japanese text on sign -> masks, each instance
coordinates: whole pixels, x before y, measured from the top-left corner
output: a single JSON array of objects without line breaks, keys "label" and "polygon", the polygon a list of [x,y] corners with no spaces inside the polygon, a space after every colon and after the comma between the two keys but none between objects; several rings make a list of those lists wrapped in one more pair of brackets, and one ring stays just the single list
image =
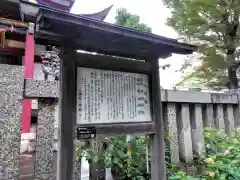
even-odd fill
[{"label": "japanese text on sign", "polygon": [[151,121],[150,106],[149,91],[148,76],[144,74],[128,73],[115,71],[94,69],[78,67],[77,72],[77,124],[87,124],[110,123],[138,122]]}]

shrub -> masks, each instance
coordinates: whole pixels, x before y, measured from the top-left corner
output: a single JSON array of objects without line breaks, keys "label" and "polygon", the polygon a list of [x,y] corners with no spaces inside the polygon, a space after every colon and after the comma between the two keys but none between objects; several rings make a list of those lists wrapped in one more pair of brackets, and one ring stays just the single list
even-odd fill
[{"label": "shrub", "polygon": [[196,178],[189,176],[184,172],[182,171],[176,171],[178,172],[174,172],[171,174],[170,175],[168,179],[171,180],[198,180]]},{"label": "shrub", "polygon": [[231,180],[235,180],[240,179],[240,137],[238,133],[236,131],[236,135],[232,136],[228,136],[224,133],[223,132],[208,128],[205,131],[206,152],[205,156],[202,157],[201,162],[203,167],[202,178],[203,179],[208,179]]},{"label": "shrub", "polygon": [[[240,136],[238,132],[233,136],[228,136],[221,131],[216,130],[208,128],[204,132],[206,147],[206,154],[199,158],[198,165],[200,168],[199,174],[195,175],[195,177],[188,176],[185,172],[177,170],[175,166],[170,164],[166,161],[167,165],[168,171],[168,179],[173,180],[210,180],[214,179],[219,180],[240,180]],[[87,158],[90,162],[101,163],[108,168],[112,168],[112,172],[116,179],[127,180],[150,180],[150,175],[147,171],[147,167],[149,166],[149,162],[145,159],[150,159],[150,155],[145,155],[149,152],[148,146],[149,140],[147,136],[132,136],[130,141],[126,142],[126,136],[118,136],[120,137],[105,138],[105,146],[104,150],[100,152],[96,152],[92,150],[87,146],[83,147],[82,150],[83,153]],[[166,160],[169,158],[166,156]]]}]

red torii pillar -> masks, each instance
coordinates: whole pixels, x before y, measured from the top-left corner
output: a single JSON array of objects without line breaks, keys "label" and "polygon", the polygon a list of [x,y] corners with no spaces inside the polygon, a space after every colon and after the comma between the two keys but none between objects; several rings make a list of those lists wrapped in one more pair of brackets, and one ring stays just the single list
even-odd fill
[{"label": "red torii pillar", "polygon": [[[33,79],[34,69],[34,58],[35,50],[34,31],[34,25],[33,23],[29,23],[29,28],[26,34],[25,52],[24,63],[24,79]],[[26,133],[30,132],[31,121],[32,105],[32,100],[25,99],[23,100],[22,113],[22,133]]]}]

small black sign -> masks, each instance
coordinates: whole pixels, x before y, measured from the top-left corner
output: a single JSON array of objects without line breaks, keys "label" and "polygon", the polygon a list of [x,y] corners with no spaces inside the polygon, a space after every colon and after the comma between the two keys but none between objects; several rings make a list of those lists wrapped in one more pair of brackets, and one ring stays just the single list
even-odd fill
[{"label": "small black sign", "polygon": [[96,131],[95,127],[78,127],[77,130],[77,138],[78,140],[82,140],[95,139],[96,137]]}]

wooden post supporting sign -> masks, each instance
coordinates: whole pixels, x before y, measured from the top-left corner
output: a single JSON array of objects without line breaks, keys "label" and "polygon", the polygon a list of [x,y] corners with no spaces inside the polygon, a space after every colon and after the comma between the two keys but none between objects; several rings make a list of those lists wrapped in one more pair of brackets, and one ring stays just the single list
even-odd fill
[{"label": "wooden post supporting sign", "polygon": [[156,58],[151,60],[151,79],[152,99],[152,117],[155,124],[155,134],[151,136],[151,151],[152,149],[151,156],[151,180],[166,180],[166,169],[165,160],[164,139],[164,130],[163,126],[162,109],[161,97],[160,78],[159,67],[158,58]]},{"label": "wooden post supporting sign", "polygon": [[61,53],[60,57],[61,61],[60,66],[60,103],[59,134],[60,147],[58,152],[57,165],[57,180],[72,180],[73,167],[74,145],[75,132],[76,116],[76,83],[75,76],[76,78],[75,69],[76,69],[75,62],[75,50],[65,46],[61,49]]}]

